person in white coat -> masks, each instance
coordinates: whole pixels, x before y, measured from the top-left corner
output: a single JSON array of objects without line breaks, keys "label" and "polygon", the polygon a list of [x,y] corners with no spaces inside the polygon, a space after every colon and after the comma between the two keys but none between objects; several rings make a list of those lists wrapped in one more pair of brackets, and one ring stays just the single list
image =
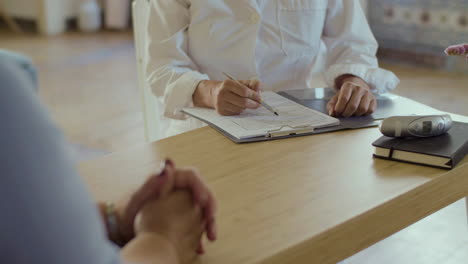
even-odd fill
[{"label": "person in white coat", "polygon": [[[375,56],[378,46],[358,0],[152,0],[148,24],[149,54],[147,69],[148,81],[158,101],[162,138],[200,127],[202,123],[187,116],[180,111],[185,107],[196,106],[212,108],[222,115],[236,115],[247,109],[259,108],[260,90],[271,91],[308,88],[311,75],[323,72],[327,85],[336,89],[337,93],[328,104],[329,114],[335,116],[369,115],[377,108],[375,94],[386,92],[395,88],[400,81],[394,74],[379,67]],[[243,81],[247,87],[225,80],[224,71]]]}]

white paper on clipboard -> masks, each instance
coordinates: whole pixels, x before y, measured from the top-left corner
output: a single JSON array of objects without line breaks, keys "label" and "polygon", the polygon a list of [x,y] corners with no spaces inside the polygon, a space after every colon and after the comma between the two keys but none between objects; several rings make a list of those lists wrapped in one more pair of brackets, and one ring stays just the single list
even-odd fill
[{"label": "white paper on clipboard", "polygon": [[339,120],[301,105],[273,92],[262,92],[262,98],[279,112],[279,116],[275,115],[263,107],[255,110],[246,110],[241,115],[235,116],[220,116],[214,109],[198,108],[186,108],[182,111],[190,115],[217,127],[236,138],[241,140],[244,139],[259,137],[271,137],[279,133],[283,136],[290,134],[294,134],[310,132],[317,128],[339,125]]}]

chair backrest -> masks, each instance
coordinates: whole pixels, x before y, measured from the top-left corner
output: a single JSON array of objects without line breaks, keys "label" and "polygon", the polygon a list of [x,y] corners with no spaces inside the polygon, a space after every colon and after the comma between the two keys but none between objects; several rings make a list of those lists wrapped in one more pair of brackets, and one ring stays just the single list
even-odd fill
[{"label": "chair backrest", "polygon": [[138,84],[140,89],[144,122],[145,126],[145,137],[148,142],[154,141],[160,139],[160,130],[157,125],[158,115],[157,99],[152,93],[146,78],[146,68],[148,57],[147,34],[146,32],[150,8],[150,0],[134,0],[132,4],[132,10],[136,53],[138,77]]}]

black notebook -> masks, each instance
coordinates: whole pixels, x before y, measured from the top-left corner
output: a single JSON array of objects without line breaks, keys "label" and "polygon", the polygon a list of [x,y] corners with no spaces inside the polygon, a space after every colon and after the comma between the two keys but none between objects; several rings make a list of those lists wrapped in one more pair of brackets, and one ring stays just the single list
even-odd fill
[{"label": "black notebook", "polygon": [[441,136],[426,138],[392,138],[383,136],[373,143],[375,150],[374,157],[425,165],[449,169],[454,168],[468,153],[468,123],[453,122],[453,125],[449,132]]}]

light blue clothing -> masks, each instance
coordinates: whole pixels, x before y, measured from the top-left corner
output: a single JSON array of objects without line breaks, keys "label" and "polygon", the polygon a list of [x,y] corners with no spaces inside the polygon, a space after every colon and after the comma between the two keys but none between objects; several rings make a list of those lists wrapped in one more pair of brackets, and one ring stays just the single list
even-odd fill
[{"label": "light blue clothing", "polygon": [[38,87],[38,83],[37,72],[36,68],[33,65],[31,59],[21,54],[8,51],[0,49],[0,63],[8,64],[12,64],[21,69],[26,73],[28,78],[27,79],[32,83],[28,86],[36,91],[37,91]]},{"label": "light blue clothing", "polygon": [[36,84],[35,69],[28,60],[5,52],[0,52],[0,201],[0,263],[23,264],[39,263],[50,264],[108,264],[121,263],[118,249],[107,239],[102,221],[96,207],[79,176],[69,155],[65,139],[39,102],[35,93],[31,91]]}]

